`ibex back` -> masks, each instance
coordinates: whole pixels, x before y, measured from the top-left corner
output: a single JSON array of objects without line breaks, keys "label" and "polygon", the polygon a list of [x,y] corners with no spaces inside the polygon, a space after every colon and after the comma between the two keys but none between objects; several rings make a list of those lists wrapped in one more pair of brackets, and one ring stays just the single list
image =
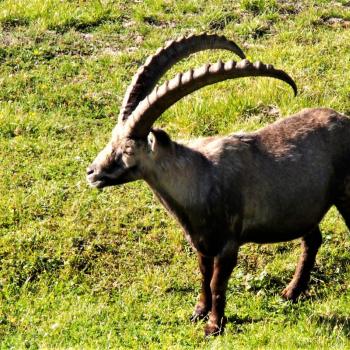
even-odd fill
[{"label": "ibex back", "polygon": [[336,206],[350,228],[350,119],[330,109],[322,108],[304,110],[296,115],[277,122],[253,133],[198,139],[186,145],[172,141],[164,131],[152,128],[153,123],[167,108],[186,95],[204,86],[223,80],[249,76],[265,76],[279,79],[289,84],[296,94],[297,89],[295,83],[285,72],[259,62],[253,64],[248,61],[208,64],[198,69],[182,74],[156,88],[157,80],[176,62],[194,52],[206,49],[227,49],[234,52],[243,59],[244,55],[237,45],[223,37],[203,34],[180,39],[170,43],[148,59],[135,76],[125,95],[118,122],[113,132],[111,140],[87,170],[87,179],[92,186],[100,188],[142,179],[146,181],[167,210],[177,218],[193,248],[197,251],[202,278],[202,286],[200,296],[192,317],[193,322],[210,315],[205,330],[206,335],[220,334],[224,326],[225,293],[229,277],[236,263],[239,246],[247,242],[267,243],[287,241],[301,237],[303,250],[293,279],[283,292],[285,298],[294,300],[306,289],[317,251],[322,241],[319,222],[332,205]]}]

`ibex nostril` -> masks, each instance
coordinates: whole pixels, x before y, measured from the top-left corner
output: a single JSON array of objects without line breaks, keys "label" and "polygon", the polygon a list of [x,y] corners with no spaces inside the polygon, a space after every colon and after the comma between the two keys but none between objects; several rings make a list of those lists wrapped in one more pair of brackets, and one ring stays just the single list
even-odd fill
[{"label": "ibex nostril", "polygon": [[94,173],[94,169],[92,167],[88,167],[87,170],[87,175],[90,175]]}]

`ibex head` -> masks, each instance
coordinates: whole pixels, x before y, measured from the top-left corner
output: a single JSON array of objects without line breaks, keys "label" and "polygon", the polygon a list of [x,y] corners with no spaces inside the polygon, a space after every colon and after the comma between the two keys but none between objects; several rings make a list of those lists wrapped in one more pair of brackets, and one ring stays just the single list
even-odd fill
[{"label": "ibex head", "polygon": [[135,180],[139,178],[137,167],[139,155],[143,152],[144,144],[141,140],[133,140],[123,133],[123,129],[117,126],[113,131],[113,135],[110,141],[102,151],[98,155],[92,164],[87,168],[87,178],[91,186],[99,188],[120,184]]},{"label": "ibex head", "polygon": [[[296,94],[297,89],[295,83],[284,71],[275,69],[270,65],[266,65],[260,62],[252,63],[245,59],[245,55],[235,43],[217,35],[202,34],[198,36],[190,36],[171,42],[165,47],[158,50],[155,55],[149,57],[144,65],[140,67],[128,89],[124,98],[117,125],[113,131],[111,140],[87,169],[87,179],[91,186],[99,188],[120,184],[139,179],[144,176],[144,170],[156,163],[158,158],[164,151],[171,150],[171,142],[166,133],[160,130],[153,130],[152,125],[164,111],[181,98],[204,86],[228,79],[251,76],[265,76],[272,77],[282,80],[291,85]],[[190,70],[183,74],[179,74],[174,78],[155,88],[158,81],[163,74],[181,59],[192,53],[207,49],[227,49],[236,53],[243,60],[238,63],[231,61],[224,63],[220,61],[215,64],[207,64],[195,70]]]}]

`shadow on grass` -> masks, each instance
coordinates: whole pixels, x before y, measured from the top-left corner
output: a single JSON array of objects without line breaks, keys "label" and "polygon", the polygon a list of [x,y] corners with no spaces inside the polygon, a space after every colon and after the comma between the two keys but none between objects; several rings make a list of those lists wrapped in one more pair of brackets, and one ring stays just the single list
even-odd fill
[{"label": "shadow on grass", "polygon": [[[106,23],[113,24],[122,24],[123,16],[117,16],[110,13],[110,11],[106,11],[105,13],[98,17],[90,20],[78,18],[70,18],[62,23],[53,23],[48,25],[48,30],[55,30],[58,34],[63,34],[67,32],[72,29],[84,33],[88,33],[93,30]],[[35,19],[28,18],[24,16],[22,17],[9,17],[1,20],[0,23],[5,30],[9,31],[14,28],[28,26],[33,22],[35,22]]]},{"label": "shadow on grass", "polygon": [[30,21],[28,18],[23,17],[21,18],[9,17],[1,21],[1,24],[4,30],[10,30],[13,28],[19,27],[21,26],[25,26],[29,25]]},{"label": "shadow on grass", "polygon": [[350,317],[336,314],[332,314],[330,315],[319,315],[315,317],[316,321],[318,325],[324,328],[330,333],[331,333],[336,330],[341,330],[345,336],[349,338],[350,336]]},{"label": "shadow on grass", "polygon": [[100,26],[107,23],[113,24],[117,23],[121,24],[122,20],[122,17],[117,17],[111,16],[108,12],[102,16],[98,18],[92,20],[86,21],[77,18],[73,18],[62,24],[54,25],[49,26],[49,29],[54,30],[62,35],[72,29],[76,30],[76,31],[84,33],[88,33],[94,30]]},{"label": "shadow on grass", "polygon": [[238,325],[251,324],[259,322],[263,320],[263,318],[254,318],[247,316],[241,317],[236,315],[235,315],[228,316],[227,321],[227,322],[232,324],[234,325]]},{"label": "shadow on grass", "polygon": [[168,287],[165,291],[165,293],[194,293],[195,291],[196,290],[192,287],[182,286],[174,286],[172,287]]}]

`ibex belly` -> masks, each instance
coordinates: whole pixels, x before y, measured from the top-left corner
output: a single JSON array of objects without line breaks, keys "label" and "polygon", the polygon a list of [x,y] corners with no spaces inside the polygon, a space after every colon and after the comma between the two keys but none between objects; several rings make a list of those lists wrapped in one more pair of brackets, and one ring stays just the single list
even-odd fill
[{"label": "ibex belly", "polygon": [[298,176],[291,171],[291,176],[287,176],[287,181],[283,181],[283,175],[274,177],[272,181],[268,181],[260,185],[260,191],[256,186],[253,195],[251,187],[245,197],[245,200],[241,238],[243,242],[271,243],[276,242],[288,241],[305,235],[315,227],[321,220],[332,204],[332,173],[330,169],[320,167],[315,173],[305,171]]}]

